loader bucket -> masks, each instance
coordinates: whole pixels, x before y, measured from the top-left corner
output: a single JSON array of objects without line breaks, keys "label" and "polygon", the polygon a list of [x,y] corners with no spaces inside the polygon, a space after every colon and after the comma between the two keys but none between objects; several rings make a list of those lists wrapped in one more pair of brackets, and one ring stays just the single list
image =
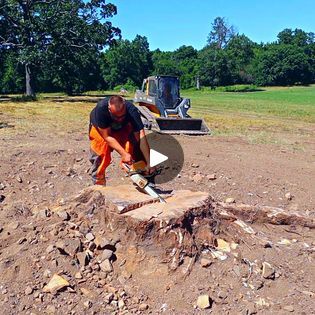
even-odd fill
[{"label": "loader bucket", "polygon": [[210,134],[210,131],[203,119],[185,118],[186,119],[178,118],[156,118],[156,122],[158,127],[157,131],[161,133],[176,134],[200,135],[205,135]]}]

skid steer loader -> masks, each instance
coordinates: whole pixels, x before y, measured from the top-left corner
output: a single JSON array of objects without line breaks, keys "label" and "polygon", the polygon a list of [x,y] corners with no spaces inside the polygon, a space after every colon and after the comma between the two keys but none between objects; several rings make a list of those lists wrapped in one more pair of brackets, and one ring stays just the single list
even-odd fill
[{"label": "skid steer loader", "polygon": [[201,135],[210,134],[210,131],[203,119],[199,119],[191,118],[187,113],[190,108],[190,99],[180,97],[179,89],[179,78],[172,76],[151,76],[145,79],[144,79],[141,90],[137,90],[135,94],[134,101],[141,114],[143,122],[146,128],[162,133],[175,134],[180,134]]}]

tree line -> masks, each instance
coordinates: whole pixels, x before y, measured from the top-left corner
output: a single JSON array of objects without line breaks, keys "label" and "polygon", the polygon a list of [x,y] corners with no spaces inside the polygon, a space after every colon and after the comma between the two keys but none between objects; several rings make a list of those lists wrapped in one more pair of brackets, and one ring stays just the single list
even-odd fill
[{"label": "tree line", "polygon": [[117,7],[104,0],[85,1],[81,0],[0,0],[0,93],[24,93],[31,96],[38,92],[56,92],[63,91],[70,95],[90,90],[104,90],[124,87],[128,90],[141,86],[142,79],[150,75],[174,75],[180,77],[182,88],[193,88],[197,84],[213,87],[240,84],[254,84],[259,86],[276,85],[310,84],[315,82],[315,34],[299,29],[285,29],[279,33],[275,42],[269,43],[254,43],[245,34],[240,34],[223,17],[218,17],[212,22],[204,48],[198,50],[191,46],[182,46],[173,51],[150,50],[148,41],[146,37],[138,35],[132,40],[121,39],[121,30],[111,24],[110,18],[117,13]]}]

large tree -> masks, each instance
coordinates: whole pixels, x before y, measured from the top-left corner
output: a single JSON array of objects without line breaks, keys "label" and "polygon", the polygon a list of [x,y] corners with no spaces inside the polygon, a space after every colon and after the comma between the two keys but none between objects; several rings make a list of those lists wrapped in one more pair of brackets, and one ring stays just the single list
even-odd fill
[{"label": "large tree", "polygon": [[282,85],[305,84],[311,83],[313,74],[312,64],[310,62],[309,56],[305,53],[303,48],[294,45],[282,44],[271,44],[265,46],[263,51],[259,55],[257,59],[257,65],[255,69],[256,75],[256,83],[259,85]]},{"label": "large tree", "polygon": [[181,86],[183,88],[189,88],[194,86],[196,81],[197,75],[197,63],[198,53],[196,49],[195,49],[191,46],[184,46],[186,45],[179,47],[178,49],[174,51],[173,56],[174,61],[178,66],[180,78]]},{"label": "large tree", "polygon": [[23,69],[16,61],[18,57],[16,52],[7,50],[8,51],[0,51],[0,93],[20,93],[23,89],[23,85],[22,74]]},{"label": "large tree", "polygon": [[221,17],[216,17],[213,23],[212,24],[212,28],[208,36],[207,42],[208,46],[213,44],[217,46],[217,48],[221,49],[225,47],[228,43],[230,40],[236,33],[234,26],[228,24],[228,23],[225,18]]},{"label": "large tree", "polygon": [[117,44],[110,48],[103,54],[101,63],[102,75],[109,88],[113,88],[118,85],[122,85],[127,83],[127,81],[137,86],[141,85],[143,79],[148,76],[152,68],[152,57],[149,48],[149,44],[146,37],[144,37],[137,35],[133,41],[125,40],[120,40]]},{"label": "large tree", "polygon": [[254,57],[254,52],[255,44],[247,37],[244,34],[242,35],[237,34],[231,39],[226,47],[227,54],[228,54],[231,66],[231,71],[233,79],[233,83],[252,83],[252,79],[251,75],[248,70],[251,62]]},{"label": "large tree", "polygon": [[67,91],[71,93],[71,84],[69,80],[79,74],[76,70],[72,76],[72,68],[77,68],[88,56],[104,48],[104,46],[115,41],[115,37],[120,36],[120,30],[112,25],[107,19],[117,13],[116,7],[104,0],[92,0],[88,1],[78,0],[0,0],[0,49],[9,49],[18,52],[18,60],[25,68],[26,95],[34,96],[34,70],[44,65],[52,68],[59,73],[59,78],[65,82]]},{"label": "large tree", "polygon": [[230,68],[231,68],[230,63],[227,52],[223,49],[219,49],[215,44],[213,44],[203,48],[199,53],[198,60],[198,71],[200,78],[201,84],[207,86],[216,87],[222,85],[228,85],[233,83]]},{"label": "large tree", "polygon": [[287,28],[280,32],[277,37],[278,37],[278,43],[281,44],[287,44],[294,45],[302,47],[306,46],[315,42],[315,36],[313,32],[308,33],[300,29],[294,29],[296,30],[289,29]]},{"label": "large tree", "polygon": [[178,76],[180,75],[180,71],[177,62],[175,62],[174,57],[174,52],[168,51],[162,51],[159,49],[155,49],[157,50],[154,50],[152,55],[153,67],[153,74],[156,75],[169,75]]}]

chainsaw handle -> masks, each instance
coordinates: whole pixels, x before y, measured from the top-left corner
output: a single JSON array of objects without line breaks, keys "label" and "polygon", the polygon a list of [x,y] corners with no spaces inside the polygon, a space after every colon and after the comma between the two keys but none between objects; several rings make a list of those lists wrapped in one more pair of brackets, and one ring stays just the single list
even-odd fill
[{"label": "chainsaw handle", "polygon": [[123,162],[122,161],[122,165],[129,173],[131,170],[131,169],[129,165],[127,163]]}]

